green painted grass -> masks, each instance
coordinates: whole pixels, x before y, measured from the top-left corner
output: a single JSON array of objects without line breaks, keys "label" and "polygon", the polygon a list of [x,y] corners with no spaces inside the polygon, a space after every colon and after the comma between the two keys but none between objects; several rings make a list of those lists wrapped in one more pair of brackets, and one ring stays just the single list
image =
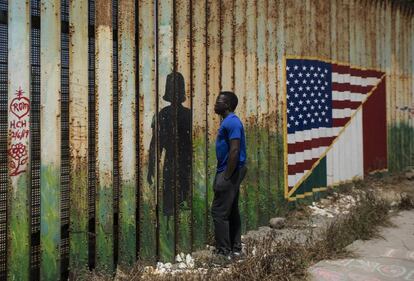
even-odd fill
[{"label": "green painted grass", "polygon": [[120,188],[119,216],[119,263],[123,265],[127,265],[131,266],[136,260],[136,217],[135,213],[136,209],[136,196],[135,181],[128,181],[121,183]]},{"label": "green painted grass", "polygon": [[406,123],[401,123],[399,124],[389,125],[388,130],[388,166],[390,171],[393,172],[403,171],[407,166],[414,166],[414,128]]},{"label": "green painted grass", "polygon": [[192,229],[193,233],[193,249],[202,249],[206,243],[206,235],[208,224],[206,219],[206,215],[209,211],[209,205],[206,204],[208,195],[206,192],[206,182],[208,182],[208,186],[210,189],[210,179],[206,180],[206,157],[207,159],[206,150],[206,141],[204,137],[200,137],[193,140],[193,185],[194,183],[193,190],[192,207],[193,215],[193,222],[194,224]]},{"label": "green painted grass", "polygon": [[29,280],[29,259],[30,255],[29,246],[30,220],[29,222],[29,200],[28,177],[27,172],[18,176],[17,182],[14,183],[14,186],[9,185],[8,196],[9,201],[8,204],[8,260],[7,258],[8,266],[8,280],[18,281],[23,280]]},{"label": "green painted grass", "polygon": [[40,238],[41,248],[41,280],[58,280],[60,276],[60,253],[59,249],[61,233],[60,210],[60,167],[53,167],[52,165],[46,166],[41,165],[41,172],[41,234]]},{"label": "green painted grass", "polygon": [[87,167],[80,167],[72,172],[71,179],[70,206],[70,234],[69,238],[70,248],[70,269],[81,271],[86,270],[88,262],[88,235],[87,237],[88,229],[88,184],[87,180],[88,178],[87,171],[88,171]]},{"label": "green painted grass", "polygon": [[97,270],[109,273],[112,273],[114,268],[113,233],[113,192],[112,187],[108,186],[99,186],[98,191],[96,195],[96,266]]}]

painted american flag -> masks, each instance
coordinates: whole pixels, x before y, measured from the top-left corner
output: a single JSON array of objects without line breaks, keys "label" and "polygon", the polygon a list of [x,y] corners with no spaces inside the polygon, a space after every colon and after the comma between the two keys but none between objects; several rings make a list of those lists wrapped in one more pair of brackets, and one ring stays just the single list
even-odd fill
[{"label": "painted american flag", "polygon": [[288,191],[296,188],[302,182],[340,134],[356,112],[367,99],[373,90],[381,80],[383,73],[379,71],[358,69],[345,65],[310,59],[286,59],[286,115],[287,137],[287,183]]}]

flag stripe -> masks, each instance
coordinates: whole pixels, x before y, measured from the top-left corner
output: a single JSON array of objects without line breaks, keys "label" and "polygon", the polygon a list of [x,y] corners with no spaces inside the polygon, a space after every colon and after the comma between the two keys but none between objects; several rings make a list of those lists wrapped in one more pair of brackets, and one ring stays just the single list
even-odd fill
[{"label": "flag stripe", "polygon": [[310,140],[306,140],[306,141],[289,144],[288,143],[288,148],[289,154],[294,153],[292,154],[305,150],[310,150],[316,148],[320,146],[329,146],[335,138],[336,137],[320,137],[322,138],[318,138]]},{"label": "flag stripe", "polygon": [[343,109],[347,108],[354,109],[358,108],[361,104],[361,102],[357,102],[348,100],[333,100],[332,102],[332,106],[337,109]]},{"label": "flag stripe", "polygon": [[381,78],[383,74],[382,72],[374,70],[368,70],[370,69],[365,70],[361,69],[353,68],[349,66],[345,65],[332,64],[332,72],[343,74],[350,74],[354,76],[363,77],[370,77]]},{"label": "flag stripe", "polygon": [[341,83],[333,82],[332,85],[332,91],[342,91],[340,92],[350,91],[355,93],[366,94],[374,87],[372,86],[364,86],[356,85],[348,83]]},{"label": "flag stripe", "polygon": [[360,86],[373,86],[377,84],[379,80],[378,78],[374,77],[370,77],[364,78],[360,77],[352,76],[349,74],[342,74],[332,72],[332,82],[336,82],[340,83],[344,82],[348,82],[353,85]]},{"label": "flag stripe", "polygon": [[318,158],[314,158],[297,163],[294,165],[288,165],[289,171],[290,174],[294,174],[303,172],[304,170],[308,170],[312,167],[315,162],[319,160],[319,156]]},{"label": "flag stripe", "polygon": [[351,117],[348,117],[344,118],[334,118],[333,121],[333,126],[338,127],[342,127],[344,126],[349,122],[350,118]]},{"label": "flag stripe", "polygon": [[343,92],[337,91],[333,91],[332,94],[332,99],[335,100],[347,100],[361,102],[365,100],[367,96],[365,94],[355,93],[348,91],[341,91]]}]

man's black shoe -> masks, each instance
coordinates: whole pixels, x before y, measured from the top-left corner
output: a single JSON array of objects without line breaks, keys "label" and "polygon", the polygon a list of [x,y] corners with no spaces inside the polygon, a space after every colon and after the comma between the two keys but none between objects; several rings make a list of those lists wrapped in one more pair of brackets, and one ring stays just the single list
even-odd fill
[{"label": "man's black shoe", "polygon": [[241,260],[245,259],[246,256],[245,255],[242,251],[233,251],[231,254],[233,260]]}]

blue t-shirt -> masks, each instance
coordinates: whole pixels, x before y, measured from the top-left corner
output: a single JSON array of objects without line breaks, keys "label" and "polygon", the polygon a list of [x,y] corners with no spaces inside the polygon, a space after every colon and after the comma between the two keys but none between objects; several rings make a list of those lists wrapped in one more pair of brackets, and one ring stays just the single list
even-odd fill
[{"label": "blue t-shirt", "polygon": [[239,168],[245,165],[246,159],[246,149],[244,128],[242,123],[238,117],[234,113],[230,113],[221,123],[218,133],[216,141],[217,172],[223,172],[226,168],[229,155],[230,145],[230,140],[235,139],[240,139],[240,145],[239,162],[238,164]]}]

